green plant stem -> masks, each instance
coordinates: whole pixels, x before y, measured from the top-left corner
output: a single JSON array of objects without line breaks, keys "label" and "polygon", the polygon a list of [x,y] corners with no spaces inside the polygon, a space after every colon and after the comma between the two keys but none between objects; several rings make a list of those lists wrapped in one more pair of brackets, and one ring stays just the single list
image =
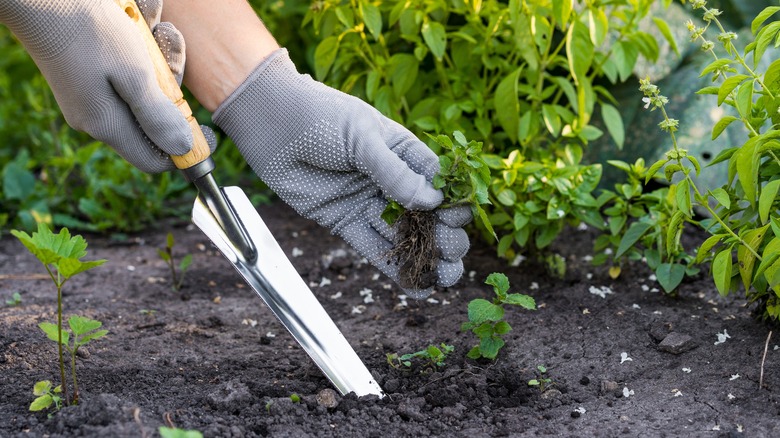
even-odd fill
[{"label": "green plant stem", "polygon": [[65,378],[65,369],[62,339],[62,287],[66,280],[61,280],[59,270],[57,273],[56,277],[51,271],[48,265],[44,265],[51,278],[56,285],[57,289],[57,316],[58,346],[59,364],[63,398],[66,405],[68,404],[67,385]]},{"label": "green plant stem", "polygon": [[[77,405],[78,403],[79,393],[76,372],[76,353],[77,347],[73,347],[75,348],[71,352],[71,371],[73,383],[73,395],[72,404]],[[75,332],[74,335],[74,345],[76,340],[75,337]]]}]

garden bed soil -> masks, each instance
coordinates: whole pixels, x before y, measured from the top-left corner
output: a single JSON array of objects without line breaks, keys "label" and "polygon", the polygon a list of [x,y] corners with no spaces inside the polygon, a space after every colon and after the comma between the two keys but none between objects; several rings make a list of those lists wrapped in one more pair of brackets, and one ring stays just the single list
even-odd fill
[{"label": "garden bed soil", "polygon": [[[199,430],[207,437],[302,436],[366,437],[377,436],[730,436],[765,437],[780,436],[780,332],[769,343],[763,371],[763,388],[759,388],[768,327],[755,319],[740,297],[720,298],[706,275],[683,284],[678,299],[663,295],[643,264],[626,266],[617,281],[588,263],[594,231],[568,230],[555,248],[569,263],[564,280],[548,276],[543,267],[526,260],[517,267],[506,266],[486,244],[476,244],[465,259],[467,275],[454,287],[436,292],[429,301],[402,300],[400,289],[364,262],[340,240],[279,204],[261,207],[259,211],[287,254],[387,393],[386,398],[345,396],[326,401],[331,385],[260,300],[197,228],[170,223],[123,241],[88,234],[89,258],[105,258],[109,262],[68,282],[64,290],[65,315],[79,314],[103,321],[110,334],[87,347],[78,364],[82,402],[51,415],[28,412],[35,381],[58,380],[55,345],[36,327],[41,321],[55,321],[55,291],[49,280],[39,278],[43,268],[12,235],[4,234],[0,242],[0,298],[21,291],[22,305],[0,307],[0,437],[154,437],[160,425]],[[508,274],[514,292],[532,294],[540,307],[537,311],[509,310],[506,317],[513,327],[496,362],[473,361],[464,356],[475,343],[473,334],[459,331],[469,301],[493,293],[482,281],[494,270]],[[433,372],[395,370],[387,364],[386,353],[410,353],[441,342],[456,346],[445,367]],[[168,230],[175,234],[177,257],[191,252],[195,258],[180,292],[172,291],[168,269],[156,252],[164,246]],[[544,365],[552,382],[544,392],[526,383],[537,376],[537,365]]]}]

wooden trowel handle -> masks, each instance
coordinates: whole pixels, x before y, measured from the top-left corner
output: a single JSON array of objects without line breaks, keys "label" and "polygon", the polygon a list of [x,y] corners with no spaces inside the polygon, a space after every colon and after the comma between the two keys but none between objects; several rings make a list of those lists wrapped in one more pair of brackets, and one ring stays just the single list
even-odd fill
[{"label": "wooden trowel handle", "polygon": [[146,22],[134,0],[114,0],[135,24],[143,39],[153,64],[159,86],[164,93],[177,107],[188,122],[192,132],[193,143],[192,150],[184,155],[176,156],[172,155],[171,158],[178,169],[187,169],[207,159],[210,155],[210,148],[197,121],[193,116],[191,109],[186,101],[178,84],[155,40]]}]

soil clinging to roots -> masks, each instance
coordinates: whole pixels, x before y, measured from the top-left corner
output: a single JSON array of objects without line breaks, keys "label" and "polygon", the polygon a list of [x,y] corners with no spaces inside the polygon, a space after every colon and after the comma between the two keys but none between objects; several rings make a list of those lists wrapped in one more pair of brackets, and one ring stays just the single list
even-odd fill
[{"label": "soil clinging to roots", "polygon": [[402,288],[421,290],[436,285],[439,254],[436,244],[434,235],[436,220],[434,213],[430,211],[418,211],[406,210],[397,220],[393,226],[397,230],[393,248],[388,254],[388,263],[395,263],[399,268],[399,284]]}]

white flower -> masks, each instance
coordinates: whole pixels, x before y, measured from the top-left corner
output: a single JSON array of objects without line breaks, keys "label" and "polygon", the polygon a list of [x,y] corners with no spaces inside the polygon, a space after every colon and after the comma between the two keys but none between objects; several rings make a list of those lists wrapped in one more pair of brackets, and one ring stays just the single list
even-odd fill
[{"label": "white flower", "polygon": [[651,103],[651,99],[648,97],[643,97],[641,101],[645,103],[644,108],[647,109],[648,109]]}]

